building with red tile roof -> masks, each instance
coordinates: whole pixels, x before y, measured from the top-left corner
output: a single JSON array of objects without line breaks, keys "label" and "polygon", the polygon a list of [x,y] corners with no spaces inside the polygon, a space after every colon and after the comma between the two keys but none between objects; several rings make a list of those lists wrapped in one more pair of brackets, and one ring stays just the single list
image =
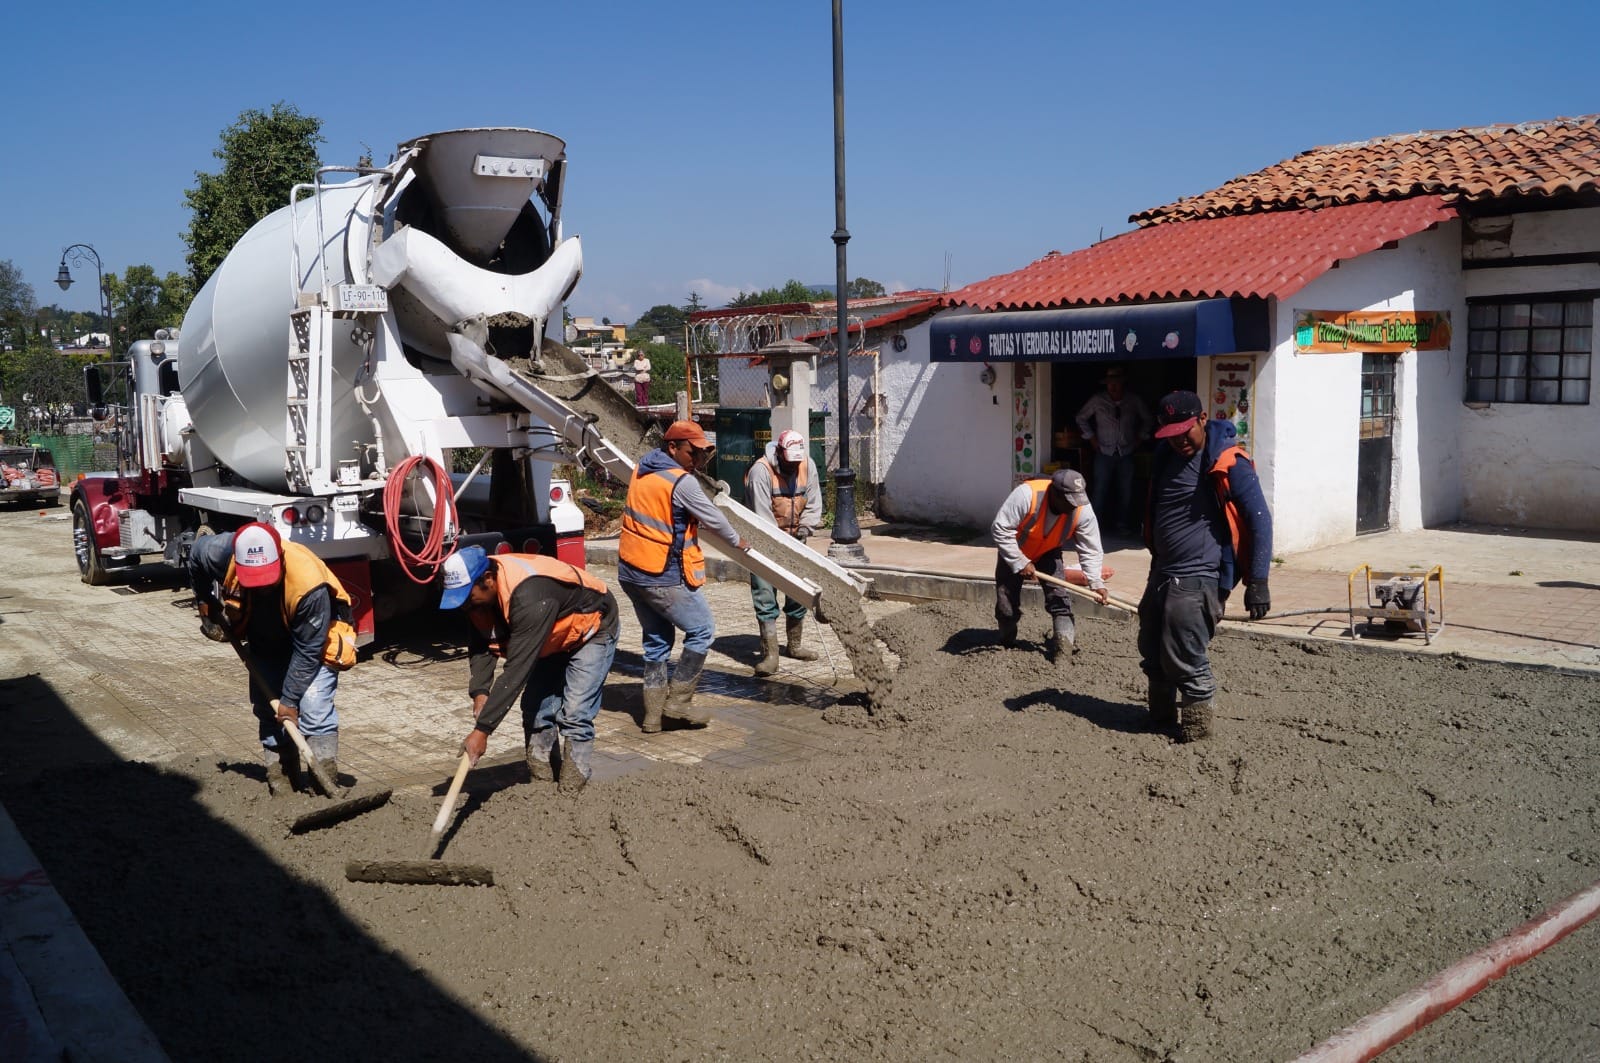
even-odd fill
[{"label": "building with red tile roof", "polygon": [[1600,287],[1600,115],[1397,135],[1310,150],[1207,191],[1132,216],[1139,228],[1070,253],[1054,253],[945,295],[945,309],[925,322],[902,322],[903,353],[882,352],[874,434],[891,515],[983,525],[1014,482],[1066,464],[1093,475],[1093,424],[1082,430],[1076,416],[1112,364],[1124,369],[1129,388],[1151,401],[1174,387],[1197,390],[1214,416],[1230,418],[1253,454],[1275,513],[1280,553],[1345,540],[1362,531],[1429,526],[1461,519],[1533,527],[1592,529],[1600,520],[1600,421],[1591,410],[1593,318]]}]

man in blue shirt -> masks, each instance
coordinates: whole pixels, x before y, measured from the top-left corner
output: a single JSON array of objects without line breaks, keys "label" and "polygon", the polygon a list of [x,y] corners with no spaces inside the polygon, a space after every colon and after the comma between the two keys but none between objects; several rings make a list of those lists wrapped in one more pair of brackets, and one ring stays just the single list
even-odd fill
[{"label": "man in blue shirt", "polygon": [[1176,390],[1158,404],[1156,439],[1167,441],[1154,455],[1144,537],[1152,554],[1149,581],[1140,602],[1138,642],[1142,669],[1149,679],[1148,702],[1153,727],[1164,730],[1177,726],[1179,741],[1196,742],[1211,735],[1215,682],[1207,652],[1232,587],[1245,581],[1244,605],[1252,619],[1262,619],[1270,610],[1269,578],[1272,552],[1272,521],[1252,461],[1238,444],[1232,422],[1210,421],[1197,393]]}]

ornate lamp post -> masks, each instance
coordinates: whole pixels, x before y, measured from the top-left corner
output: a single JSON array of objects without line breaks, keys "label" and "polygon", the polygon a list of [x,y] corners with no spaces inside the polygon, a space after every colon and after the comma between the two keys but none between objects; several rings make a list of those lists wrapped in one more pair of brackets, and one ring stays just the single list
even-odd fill
[{"label": "ornate lamp post", "polygon": [[86,260],[92,261],[96,269],[101,312],[107,322],[108,346],[108,356],[115,356],[115,330],[110,295],[106,289],[101,260],[97,252],[91,245],[79,243],[67,247],[63,251],[56,282],[63,292],[68,290],[74,281],[68,266],[69,256],[74,264],[80,264]]},{"label": "ornate lamp post", "polygon": [[838,468],[835,474],[836,506],[829,556],[842,563],[864,563],[867,559],[859,542],[860,534],[855,502],[855,472],[850,466],[849,385],[846,245],[849,239],[846,223],[843,76],[843,40],[841,0],[832,0],[834,140],[836,224],[832,239],[836,246],[836,296],[837,318],[836,344],[838,367],[838,429],[839,447]]}]

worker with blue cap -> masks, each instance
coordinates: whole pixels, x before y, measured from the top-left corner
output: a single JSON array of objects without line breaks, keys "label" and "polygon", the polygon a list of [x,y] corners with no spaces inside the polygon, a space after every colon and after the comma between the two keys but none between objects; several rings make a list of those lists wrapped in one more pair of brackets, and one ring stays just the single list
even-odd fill
[{"label": "worker with blue cap", "polygon": [[[476,724],[461,746],[474,766],[486,750],[488,737],[503,719],[520,692],[526,757],[534,781],[557,781],[563,793],[580,791],[591,776],[595,719],[600,707],[603,684],[615,657],[619,631],[617,600],[605,584],[573,564],[543,555],[516,553],[487,554],[480,547],[466,547],[452,554],[444,563],[440,609],[465,609],[469,621],[470,695]],[[497,658],[505,662],[497,681],[494,677]]]}]

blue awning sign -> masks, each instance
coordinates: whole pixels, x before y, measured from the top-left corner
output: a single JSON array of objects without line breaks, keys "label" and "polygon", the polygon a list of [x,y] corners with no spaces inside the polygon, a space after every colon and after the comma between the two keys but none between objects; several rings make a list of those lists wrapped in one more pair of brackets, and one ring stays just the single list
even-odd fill
[{"label": "blue awning sign", "polygon": [[1186,302],[953,315],[936,318],[930,323],[930,360],[936,362],[1019,361],[1088,362],[1198,357],[1237,352],[1230,300],[1221,298]]}]

